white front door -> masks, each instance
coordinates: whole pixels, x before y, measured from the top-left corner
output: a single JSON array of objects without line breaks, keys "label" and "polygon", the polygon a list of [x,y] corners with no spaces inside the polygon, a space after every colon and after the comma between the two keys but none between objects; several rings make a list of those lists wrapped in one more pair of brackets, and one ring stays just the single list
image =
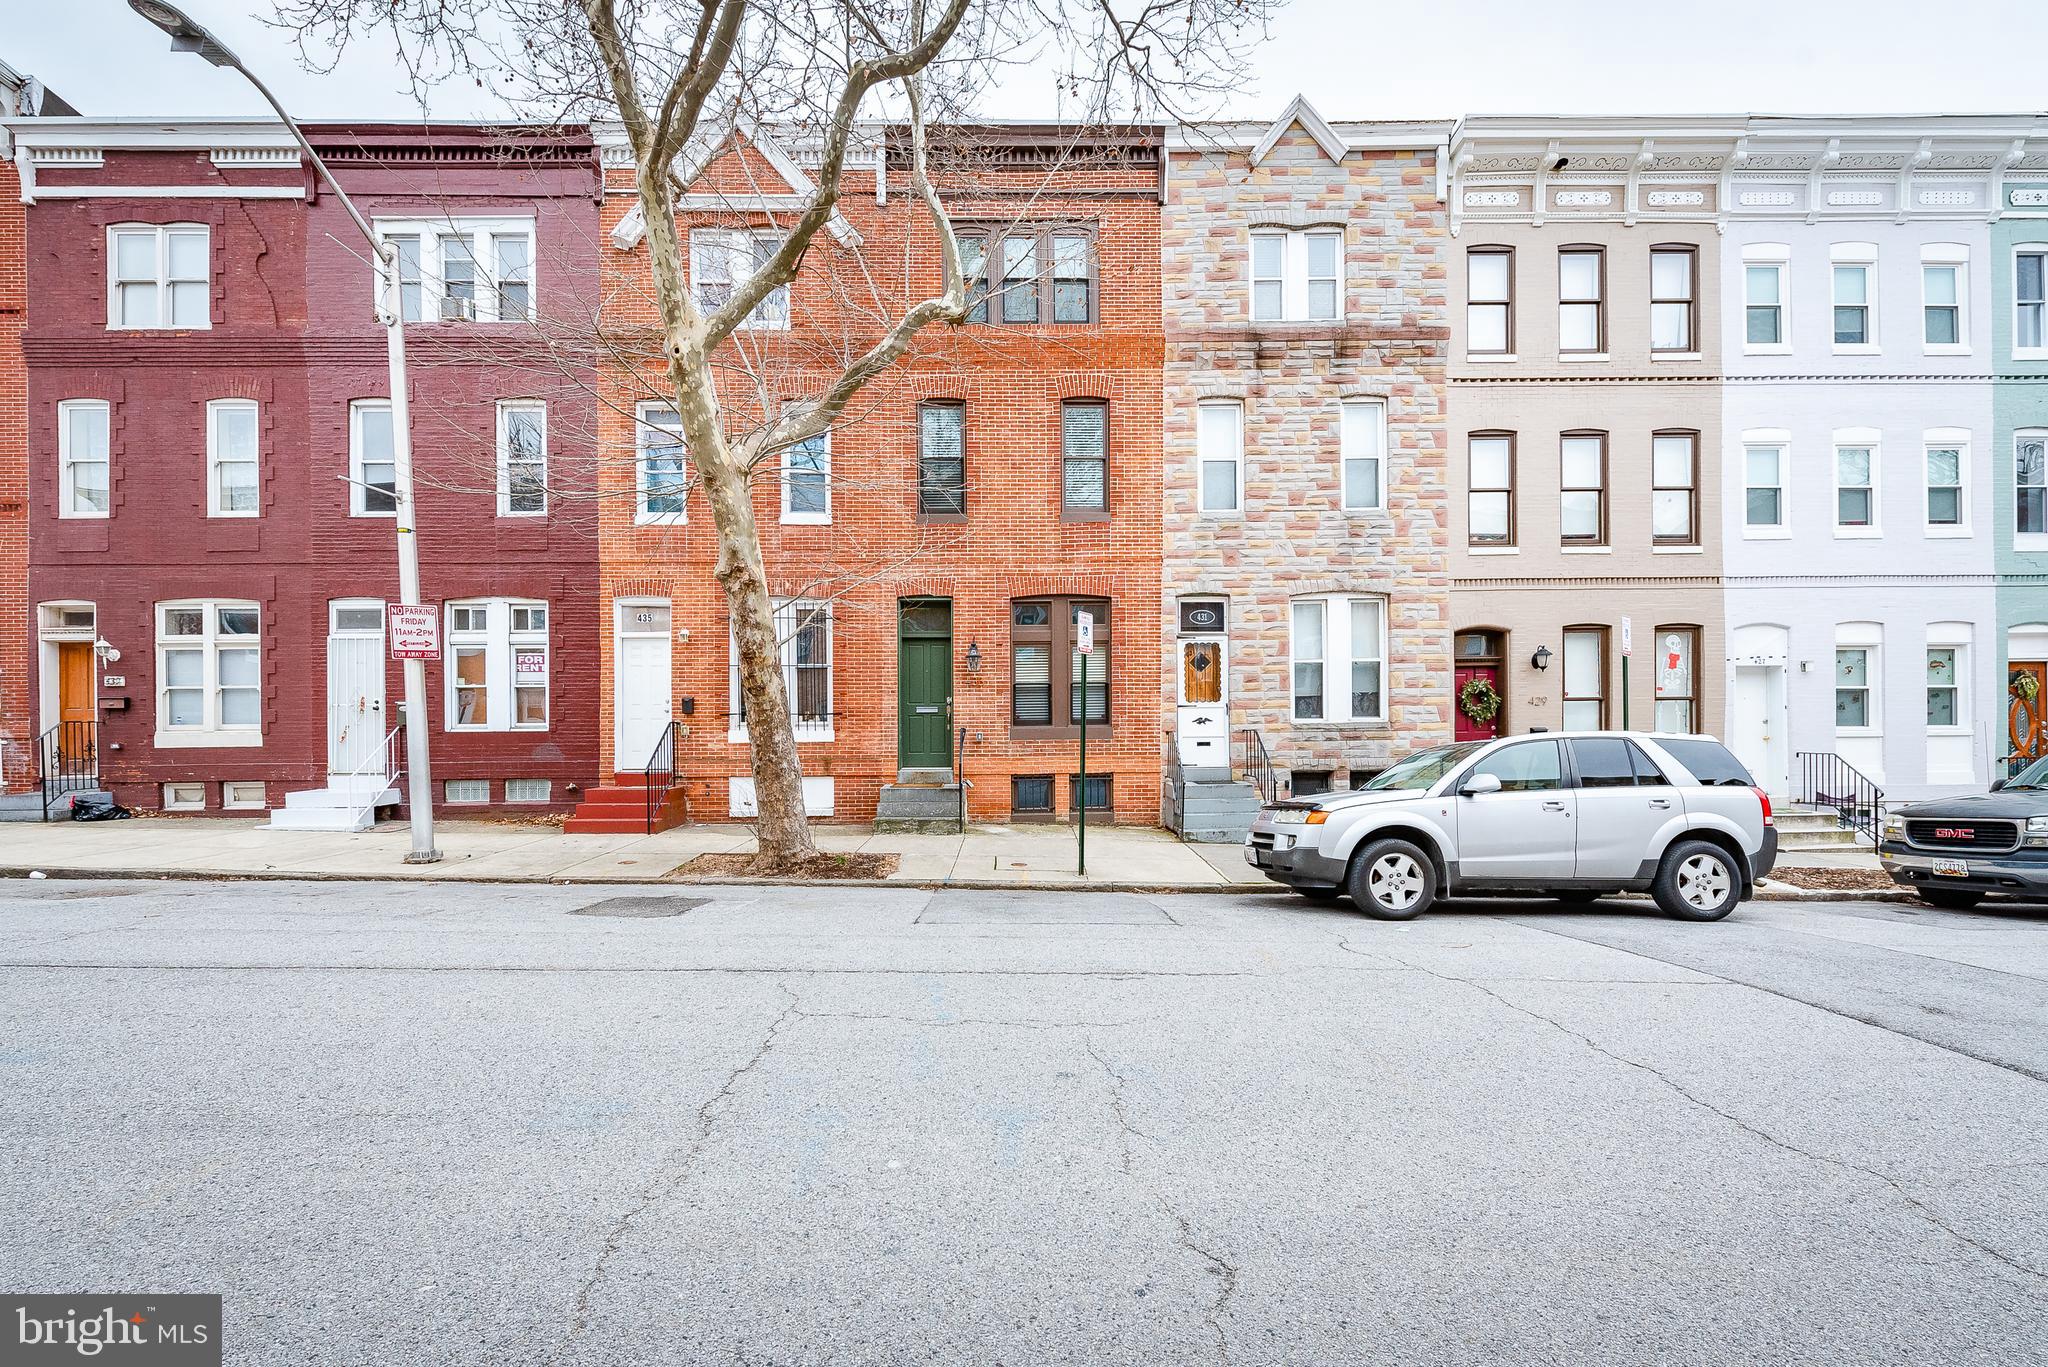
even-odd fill
[{"label": "white front door", "polygon": [[330,628],[327,646],[328,761],[330,774],[348,775],[375,761],[388,728],[385,716],[384,620],[382,603],[375,600],[341,600],[330,604]]},{"label": "white front door", "polygon": [[644,769],[671,719],[671,609],[668,603],[622,602],[616,606],[617,626],[614,678],[614,770],[622,772]]},{"label": "white front door", "polygon": [[1789,762],[1783,665],[1739,665],[1735,671],[1731,747],[1761,787],[1780,801],[1789,793]]},{"label": "white front door", "polygon": [[1209,767],[1228,768],[1230,761],[1230,735],[1227,693],[1227,644],[1221,636],[1180,639],[1179,698],[1176,735],[1179,758],[1184,768]]}]

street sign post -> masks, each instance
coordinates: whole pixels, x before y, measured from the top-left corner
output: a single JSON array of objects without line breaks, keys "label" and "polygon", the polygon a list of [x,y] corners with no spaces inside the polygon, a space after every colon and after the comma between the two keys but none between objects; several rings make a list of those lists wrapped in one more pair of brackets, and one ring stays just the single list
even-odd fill
[{"label": "street sign post", "polygon": [[437,605],[389,603],[386,608],[390,658],[402,660],[436,660],[440,659],[439,614]]},{"label": "street sign post", "polygon": [[1632,652],[1632,620],[1625,615],[1621,620],[1621,643],[1622,647],[1621,676],[1621,723],[1623,731],[1629,728],[1630,707],[1629,688],[1629,663]]},{"label": "street sign post", "polygon": [[1075,620],[1076,633],[1075,647],[1080,659],[1079,773],[1077,779],[1079,789],[1076,795],[1078,874],[1085,877],[1086,865],[1085,845],[1087,801],[1087,723],[1089,708],[1088,682],[1089,664],[1094,648],[1094,618],[1090,612],[1076,611]]}]

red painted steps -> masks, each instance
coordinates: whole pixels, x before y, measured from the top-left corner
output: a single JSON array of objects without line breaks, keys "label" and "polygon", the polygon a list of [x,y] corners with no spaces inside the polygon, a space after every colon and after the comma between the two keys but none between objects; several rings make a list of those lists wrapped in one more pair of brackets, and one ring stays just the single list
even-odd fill
[{"label": "red painted steps", "polygon": [[[568,833],[643,834],[649,831],[647,804],[647,776],[642,773],[614,773],[613,783],[592,789],[565,822],[563,829]],[[653,812],[652,831],[662,831],[684,823],[686,814],[683,789],[679,785],[669,789]]]}]

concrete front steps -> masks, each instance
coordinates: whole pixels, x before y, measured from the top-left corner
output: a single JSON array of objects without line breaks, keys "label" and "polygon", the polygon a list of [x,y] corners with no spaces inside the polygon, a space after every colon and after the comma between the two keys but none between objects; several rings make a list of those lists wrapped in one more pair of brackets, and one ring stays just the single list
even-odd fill
[{"label": "concrete front steps", "polygon": [[1183,842],[1241,844],[1264,802],[1258,789],[1253,783],[1232,780],[1228,768],[1192,767],[1185,770],[1178,808],[1178,832]]},{"label": "concrete front steps", "polygon": [[906,769],[899,770],[898,782],[882,786],[872,829],[884,833],[951,832],[958,828],[961,812],[961,786],[955,782],[950,769]]},{"label": "concrete front steps", "polygon": [[686,819],[685,794],[680,784],[670,785],[655,808],[650,829],[647,806],[649,776],[640,772],[614,773],[613,783],[592,789],[565,822],[563,829],[568,833],[617,834],[642,834],[667,830],[684,823]]},{"label": "concrete front steps", "polygon": [[375,823],[377,808],[399,804],[399,790],[380,774],[365,777],[333,776],[324,788],[287,792],[285,806],[271,810],[268,823],[271,829],[356,832],[368,829]]},{"label": "concrete front steps", "polygon": [[1800,804],[1773,805],[1774,823],[1779,833],[1780,853],[1847,851],[1869,846],[1869,838],[1856,829],[1842,825],[1834,809]]}]

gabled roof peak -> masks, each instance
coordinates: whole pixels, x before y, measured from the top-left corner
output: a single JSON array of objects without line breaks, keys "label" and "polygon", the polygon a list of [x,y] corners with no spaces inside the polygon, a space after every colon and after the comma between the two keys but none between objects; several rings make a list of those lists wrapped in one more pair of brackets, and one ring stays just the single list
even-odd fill
[{"label": "gabled roof peak", "polygon": [[1349,146],[1323,118],[1303,95],[1297,93],[1252,149],[1251,160],[1254,165],[1262,162],[1291,127],[1298,123],[1333,163],[1340,163],[1349,150]]}]

